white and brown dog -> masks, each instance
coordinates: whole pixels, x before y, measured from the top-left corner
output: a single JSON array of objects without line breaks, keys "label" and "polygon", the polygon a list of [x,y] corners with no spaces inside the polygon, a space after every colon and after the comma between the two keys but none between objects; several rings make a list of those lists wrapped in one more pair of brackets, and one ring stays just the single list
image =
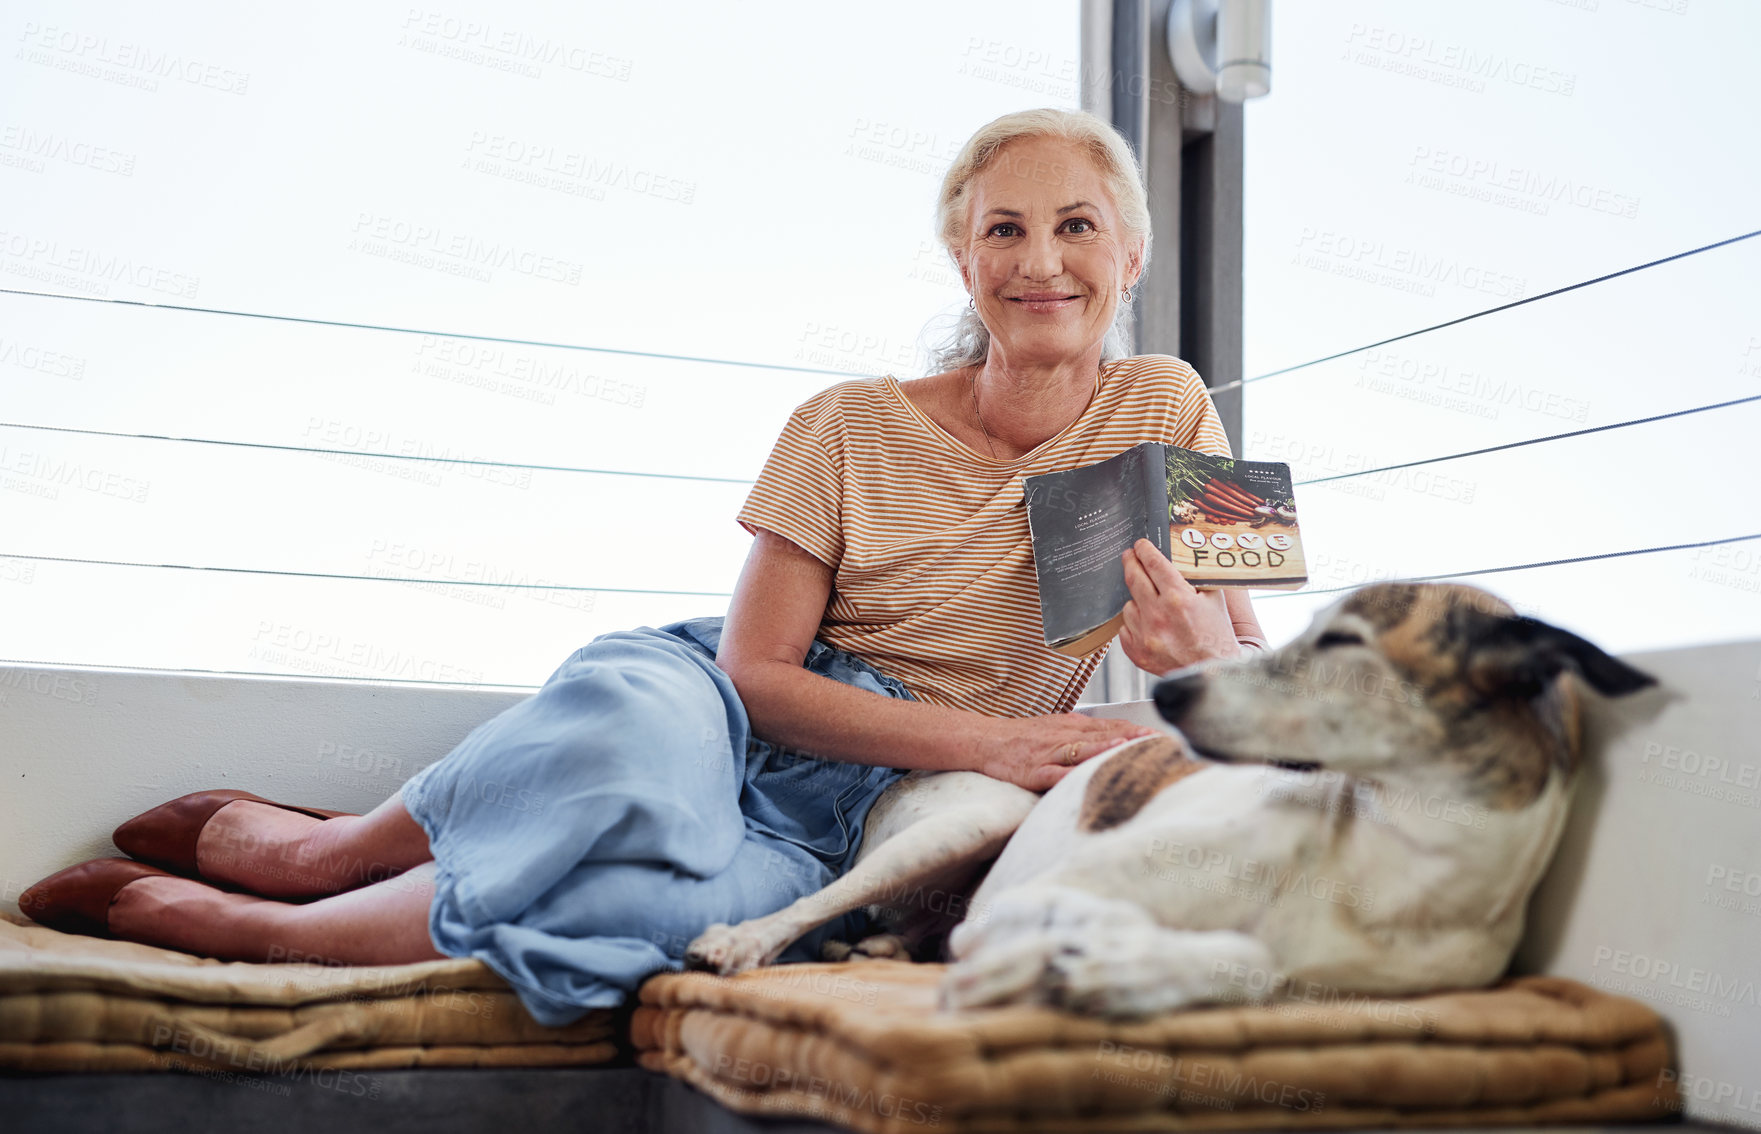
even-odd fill
[{"label": "white and brown dog", "polygon": [[[1305,989],[1386,995],[1486,985],[1501,976],[1522,932],[1526,904],[1562,832],[1579,742],[1575,674],[1604,695],[1624,695],[1654,682],[1576,635],[1515,613],[1487,592],[1455,585],[1381,584],[1360,590],[1318,616],[1307,632],[1285,647],[1243,661],[1204,664],[1172,675],[1154,690],[1158,711],[1178,732],[1126,742],[1084,763],[1041,799],[974,773],[911,774],[876,803],[857,865],[835,884],[763,919],[709,929],[690,950],[687,963],[728,973],[767,962],[807,929],[859,906],[880,906],[899,931],[856,947],[869,955],[901,952],[968,912],[951,936],[944,1002],[954,1007],[1037,1001],[1110,1016],[1150,1013],[1192,1003],[1260,1000]],[[968,903],[960,899],[1000,848],[1001,855]]]}]

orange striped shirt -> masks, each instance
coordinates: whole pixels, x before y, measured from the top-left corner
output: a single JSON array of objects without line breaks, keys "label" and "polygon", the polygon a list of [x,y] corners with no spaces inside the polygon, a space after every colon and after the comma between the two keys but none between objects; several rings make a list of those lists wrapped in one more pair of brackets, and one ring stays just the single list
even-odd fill
[{"label": "orange striped shirt", "polygon": [[1233,455],[1203,382],[1185,361],[1151,354],[1105,364],[1101,388],[1081,415],[1067,429],[1016,460],[1000,461],[978,454],[950,436],[909,400],[893,376],[839,383],[813,396],[793,411],[737,519],[749,533],[763,527],[796,543],[835,570],[834,588],[817,637],[897,678],[920,700],[993,716],[1023,716],[1069,711],[1105,653],[1105,646],[1076,659],[1045,647],[1022,478],[1098,462],[1148,439],[1219,455]]}]

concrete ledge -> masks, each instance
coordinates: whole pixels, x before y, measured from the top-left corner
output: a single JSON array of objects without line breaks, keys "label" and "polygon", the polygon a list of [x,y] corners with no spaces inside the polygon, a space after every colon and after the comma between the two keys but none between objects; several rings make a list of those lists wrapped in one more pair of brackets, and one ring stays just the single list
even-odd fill
[{"label": "concrete ledge", "polygon": [[477,725],[529,693],[344,681],[171,674],[129,670],[0,668],[0,842],[0,905],[15,911],[18,893],[40,877],[85,858],[117,853],[108,836],[115,826],[141,811],[186,792],[217,787],[240,787],[278,800],[362,812],[387,799],[414,771],[443,756]]}]

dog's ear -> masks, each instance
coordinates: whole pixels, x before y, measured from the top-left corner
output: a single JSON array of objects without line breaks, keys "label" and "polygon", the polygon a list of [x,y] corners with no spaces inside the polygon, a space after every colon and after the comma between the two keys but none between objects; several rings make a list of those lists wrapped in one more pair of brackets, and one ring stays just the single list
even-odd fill
[{"label": "dog's ear", "polygon": [[1466,674],[1471,685],[1489,695],[1529,699],[1545,691],[1562,670],[1570,668],[1600,693],[1609,696],[1622,696],[1657,683],[1653,677],[1615,658],[1578,635],[1527,616],[1502,616],[1476,611],[1470,613]]}]

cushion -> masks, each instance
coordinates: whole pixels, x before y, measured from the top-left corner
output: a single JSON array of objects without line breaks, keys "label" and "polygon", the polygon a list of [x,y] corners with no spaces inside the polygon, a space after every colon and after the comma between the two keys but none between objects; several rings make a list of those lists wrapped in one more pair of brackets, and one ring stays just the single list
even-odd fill
[{"label": "cushion", "polygon": [[1645,1005],[1563,979],[1528,977],[1490,989],[1394,999],[1341,996],[1268,1005],[1195,1008],[1134,1021],[1114,1021],[1028,1006],[949,1013],[936,1009],[936,987],[946,966],[874,961],[855,965],[790,965],[723,978],[699,973],[662,974],[645,983],[631,1029],[641,1064],[694,1084],[731,1108],[749,1114],[806,1116],[878,1133],[934,1127],[952,1131],[1130,1131],[1296,1127],[1426,1126],[1644,1120],[1671,1117],[1678,1105],[1663,1024]]},{"label": "cushion", "polygon": [[0,920],[0,1069],[20,1071],[123,1071],[222,1068],[230,1071],[285,1074],[319,1069],[433,1066],[545,1066],[598,1064],[618,1054],[612,1011],[594,1011],[564,1029],[536,1024],[503,980],[475,959],[370,967],[230,963],[129,943],[69,934],[7,918]]}]

